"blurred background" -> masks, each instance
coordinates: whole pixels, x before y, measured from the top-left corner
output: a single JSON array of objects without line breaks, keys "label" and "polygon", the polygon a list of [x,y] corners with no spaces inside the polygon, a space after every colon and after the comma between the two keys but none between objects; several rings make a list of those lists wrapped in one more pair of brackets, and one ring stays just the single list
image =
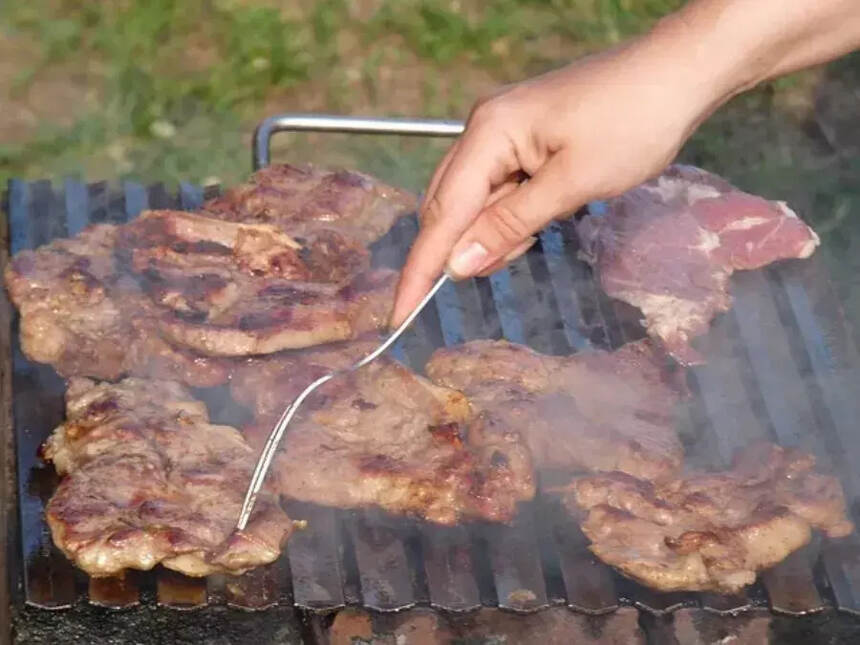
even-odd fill
[{"label": "blurred background", "polygon": [[[131,177],[148,182],[236,183],[250,172],[250,137],[256,123],[266,115],[294,111],[465,118],[474,99],[500,85],[534,75],[647,29],[658,18],[683,3],[679,0],[293,0],[109,0],[85,3],[62,0],[8,0],[0,6],[0,180],[80,177],[88,181]],[[781,79],[736,99],[703,125],[684,150],[681,158],[723,175],[746,190],[787,201],[819,231],[836,282],[851,318],[860,321],[860,57],[856,54],[826,67]],[[448,142],[333,135],[280,135],[274,139],[273,159],[351,166],[419,190]]]}]

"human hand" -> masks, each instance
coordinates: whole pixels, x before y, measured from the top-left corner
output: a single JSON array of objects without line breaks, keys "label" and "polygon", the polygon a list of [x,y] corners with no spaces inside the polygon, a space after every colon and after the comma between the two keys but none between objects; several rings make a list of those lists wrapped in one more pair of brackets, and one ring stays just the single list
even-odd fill
[{"label": "human hand", "polygon": [[685,139],[717,103],[723,89],[707,83],[689,61],[679,63],[668,28],[664,31],[526,82],[508,87],[474,106],[465,131],[439,164],[430,182],[420,214],[421,230],[407,258],[398,290],[391,324],[399,324],[421,299],[444,268],[457,279],[491,273],[527,250],[533,241],[532,235],[554,219],[569,215],[588,201],[614,196],[660,172],[673,159]]}]

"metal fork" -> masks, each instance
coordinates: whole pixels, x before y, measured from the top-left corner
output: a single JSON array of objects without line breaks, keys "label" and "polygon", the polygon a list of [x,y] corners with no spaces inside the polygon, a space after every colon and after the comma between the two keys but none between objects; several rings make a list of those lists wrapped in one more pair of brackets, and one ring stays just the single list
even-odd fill
[{"label": "metal fork", "polygon": [[306,398],[320,386],[338,376],[355,371],[373,361],[386,351],[402,334],[414,320],[448,279],[449,275],[443,274],[423,299],[394,332],[372,352],[348,368],[333,371],[312,382],[285,410],[270,434],[258,461],[246,494],[236,528],[239,532],[245,529],[270,466],[285,430]]}]

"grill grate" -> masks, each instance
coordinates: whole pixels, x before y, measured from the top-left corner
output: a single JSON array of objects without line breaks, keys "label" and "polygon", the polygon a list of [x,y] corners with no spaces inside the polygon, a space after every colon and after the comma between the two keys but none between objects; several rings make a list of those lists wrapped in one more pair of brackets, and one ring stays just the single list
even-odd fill
[{"label": "grill grate", "polygon": [[[370,511],[341,511],[294,503],[288,507],[291,517],[308,519],[308,529],[294,534],[280,562],[237,578],[226,576],[192,579],[164,570],[130,573],[124,580],[88,580],[53,547],[43,516],[43,506],[57,482],[52,468],[39,463],[35,448],[63,417],[63,383],[49,368],[26,361],[17,342],[17,315],[12,323],[13,412],[17,457],[21,561],[9,563],[15,580],[21,580],[18,601],[48,610],[68,607],[84,598],[91,604],[117,608],[149,603],[185,610],[211,604],[261,610],[283,604],[320,612],[356,604],[388,612],[422,604],[452,611],[465,611],[489,604],[516,611],[533,611],[558,603],[591,615],[611,612],[626,603],[660,615],[684,606],[700,606],[717,613],[732,613],[764,605],[784,614],[808,614],[832,607],[860,614],[860,550],[854,537],[837,544],[817,541],[770,571],[743,595],[730,597],[707,594],[659,594],[630,582],[594,560],[578,527],[545,497],[525,506],[513,526],[435,527]],[[683,435],[693,461],[724,463],[735,448],[760,437],[810,450],[841,476],[854,507],[860,495],[860,433],[860,361],[838,304],[816,258],[760,272],[741,273],[734,279],[735,309],[717,320],[701,345],[709,363],[689,374],[694,396]],[[436,347],[484,337],[504,337],[553,354],[617,346],[644,334],[631,307],[607,299],[592,281],[589,268],[576,258],[577,241],[571,227],[556,225],[541,234],[531,252],[491,278],[446,285],[393,352],[398,358],[419,369]],[[87,185],[68,179],[56,192],[49,182],[11,181],[8,196],[11,253],[43,244],[53,237],[77,233],[91,221],[123,222],[148,207],[192,208],[215,193],[183,182],[175,196],[160,185],[148,187],[127,181],[117,190],[103,182]],[[375,262],[399,267],[418,223],[411,217],[400,222],[376,247]],[[236,410],[218,409],[215,416],[236,415]]]}]

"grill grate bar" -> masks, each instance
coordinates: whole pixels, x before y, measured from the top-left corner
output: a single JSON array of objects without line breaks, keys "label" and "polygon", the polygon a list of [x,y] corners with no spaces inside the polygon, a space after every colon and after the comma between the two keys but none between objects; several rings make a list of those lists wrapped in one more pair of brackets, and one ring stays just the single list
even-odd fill
[{"label": "grill grate bar", "polygon": [[294,533],[288,542],[286,549],[290,567],[293,589],[294,602],[299,607],[312,610],[332,610],[345,606],[343,554],[341,553],[338,523],[334,510],[305,504],[294,503],[287,506],[287,512],[293,520],[307,520],[307,527]]},{"label": "grill grate bar", "polygon": [[[52,468],[40,463],[37,452],[45,428],[53,428],[61,419],[55,409],[62,404],[62,383],[50,369],[27,362],[22,354],[17,326],[18,316],[15,312],[12,345],[15,370],[13,377],[13,417],[17,435],[17,456],[18,490],[22,552],[24,563],[23,579],[25,602],[36,607],[56,609],[72,606],[76,597],[72,565],[53,545],[43,514],[43,506],[57,482]],[[42,237],[36,230],[39,220],[36,213],[57,214],[56,208],[50,204],[50,193],[45,192],[45,181],[30,185],[13,180],[10,184],[10,207],[9,218],[13,253],[37,245]]]},{"label": "grill grate bar", "polygon": [[737,331],[730,316],[720,316],[712,324],[708,335],[700,339],[698,346],[705,359],[706,363],[691,370],[691,384],[700,396],[715,437],[714,444],[718,447],[719,455],[724,465],[730,463],[735,450],[752,440],[763,440],[768,438],[767,431],[751,407],[743,378],[743,368],[738,358]]},{"label": "grill grate bar", "polygon": [[569,346],[577,351],[590,348],[592,343],[583,331],[586,327],[578,295],[579,291],[576,287],[576,280],[565,255],[563,238],[557,224],[553,224],[540,234],[538,244],[540,253],[534,255],[541,255],[546,266],[549,280],[552,287],[558,309],[558,313],[562,320],[565,337]]},{"label": "grill grate bar", "polygon": [[76,235],[88,225],[89,204],[88,203],[89,197],[87,189],[85,185],[79,181],[72,179],[66,179],[64,183],[64,196],[66,215],[66,223],[69,235],[72,236]]},{"label": "grill grate bar", "polygon": [[206,605],[208,600],[206,586],[201,580],[191,578],[161,567],[156,570],[156,592],[158,605],[175,609],[194,609]]},{"label": "grill grate bar", "polygon": [[795,615],[805,615],[825,610],[826,604],[815,586],[810,562],[818,550],[814,548],[807,547],[791,554],[784,560],[774,567],[763,572],[761,577],[768,594],[771,609],[780,613]]},{"label": "grill grate bar", "polygon": [[480,594],[476,580],[476,573],[471,552],[471,544],[469,534],[466,528],[462,526],[451,527],[428,526],[421,529],[424,569],[428,584],[431,605],[448,611],[463,612],[479,608],[481,604]]},{"label": "grill grate bar", "polygon": [[348,513],[346,520],[347,529],[350,533],[354,547],[361,588],[362,604],[366,607],[380,611],[396,611],[414,606],[416,600],[413,588],[412,577],[402,537],[404,531],[388,526],[372,517],[372,512]]},{"label": "grill grate bar", "polygon": [[[79,231],[86,227],[89,221],[93,219],[91,209],[104,214],[104,218],[113,221],[127,220],[130,215],[127,212],[125,195],[120,196],[124,208],[118,209],[122,216],[107,217],[110,209],[104,205],[112,203],[105,190],[91,191],[81,182],[70,179],[65,182],[66,221],[69,231]],[[91,603],[101,606],[115,608],[132,607],[140,602],[140,593],[137,576],[128,573],[125,577],[103,578],[90,578],[88,582],[88,595]],[[91,192],[95,196],[91,199]]]},{"label": "grill grate bar", "polygon": [[839,609],[860,616],[860,597],[857,592],[860,588],[860,540],[852,536],[824,551],[822,555],[822,562],[835,602],[835,606]]},{"label": "grill grate bar", "polygon": [[448,281],[440,289],[435,296],[436,306],[440,320],[442,333],[445,346],[452,346],[465,342],[465,327],[463,323],[464,313],[455,285]]},{"label": "grill grate bar", "polygon": [[588,549],[588,542],[578,525],[570,515],[544,499],[540,501],[544,508],[542,529],[549,532],[555,548],[564,584],[567,605],[572,609],[594,615],[604,614],[615,610],[619,607],[615,578],[610,568],[595,558]]},{"label": "grill grate bar", "polygon": [[534,533],[536,523],[531,505],[525,505],[511,526],[484,526],[484,536],[489,545],[489,555],[499,608],[519,611],[533,611],[544,608],[549,605],[538,546]]},{"label": "grill grate bar", "polygon": [[[261,610],[277,606],[281,598],[279,581],[289,579],[289,572],[285,570],[286,560],[282,559],[270,565],[252,570],[240,576],[222,576],[224,601],[229,606],[244,609]],[[222,593],[220,589],[215,589],[207,585],[207,596],[210,603],[214,601],[215,592]]]},{"label": "grill grate bar", "polygon": [[739,273],[733,283],[734,303],[733,312],[769,417],[781,445],[798,447],[817,455],[825,468],[831,467],[829,456],[824,451],[821,442],[815,440],[809,429],[815,427],[815,419],[809,399],[800,374],[792,357],[785,328],[780,321],[766,277],[760,272],[749,271]]},{"label": "grill grate bar", "polygon": [[[792,314],[797,333],[806,350],[803,357],[808,363],[809,375],[807,382],[833,432],[836,445],[831,451],[837,463],[852,504],[856,521],[860,475],[857,468],[857,459],[860,454],[860,436],[857,432],[857,421],[860,417],[860,359],[840,303],[824,276],[823,260],[815,256],[807,262],[792,263],[771,274],[782,287],[776,294],[783,296],[783,303]],[[860,614],[860,595],[853,590],[860,590],[860,543],[854,535],[835,544],[826,543],[822,556],[824,568],[831,583],[837,607]]]},{"label": "grill grate bar", "polygon": [[94,605],[116,609],[133,607],[140,603],[140,596],[137,582],[130,573],[123,577],[99,578],[89,578],[88,593],[89,602]]},{"label": "grill grate bar", "polygon": [[519,304],[512,289],[510,270],[505,268],[489,276],[493,299],[495,303],[503,337],[513,342],[522,344],[526,342],[522,319],[518,309]]},{"label": "grill grate bar", "polygon": [[[799,447],[816,455],[824,469],[833,469],[822,442],[809,431],[817,426],[807,392],[792,356],[785,328],[780,321],[766,276],[760,272],[740,272],[733,281],[734,305],[732,313],[738,325],[740,337],[743,341],[748,359],[764,404],[764,410],[777,437],[782,445]],[[762,579],[767,590],[772,609],[783,613],[802,614],[819,611],[824,608],[824,603],[814,584],[811,565],[812,559],[807,549],[802,549],[762,575]]]},{"label": "grill grate bar", "polygon": [[125,203],[125,207],[128,218],[131,219],[138,216],[140,212],[148,208],[148,194],[146,189],[143,185],[129,181],[123,182],[123,191]]},{"label": "grill grate bar", "polygon": [[[157,603],[161,606],[166,606],[178,609],[191,609],[207,605],[208,600],[207,584],[204,578],[191,578],[163,568],[158,568],[155,573],[156,577],[156,589]],[[141,206],[145,208],[166,209],[181,207],[181,196],[175,197],[168,194],[163,184],[158,183],[152,186],[147,190],[145,203],[141,194],[133,192],[135,200],[131,205],[133,209]]]}]

